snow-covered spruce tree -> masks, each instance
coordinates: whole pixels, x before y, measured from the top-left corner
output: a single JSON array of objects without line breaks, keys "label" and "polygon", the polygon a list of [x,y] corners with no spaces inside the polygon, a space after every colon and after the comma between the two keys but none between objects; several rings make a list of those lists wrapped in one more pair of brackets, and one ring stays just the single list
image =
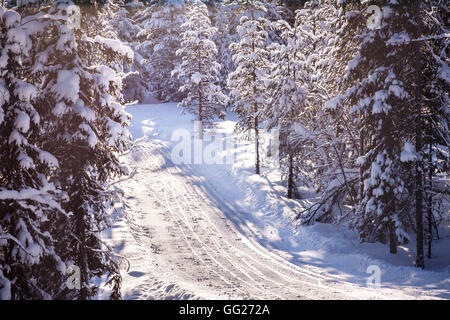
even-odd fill
[{"label": "snow-covered spruce tree", "polygon": [[235,30],[235,16],[232,6],[221,3],[215,3],[210,9],[210,15],[213,25],[217,30],[212,39],[215,43],[217,48],[217,60],[221,67],[219,74],[219,84],[223,92],[228,92],[227,83],[228,74],[235,69],[235,66],[232,59],[232,54],[229,47],[232,42],[236,42],[237,36]]},{"label": "snow-covered spruce tree", "polygon": [[[115,71],[122,78],[123,88],[123,98],[125,102],[141,101],[145,101],[149,95],[148,72],[148,63],[137,52],[137,35],[142,29],[129,17],[136,11],[142,9],[142,4],[136,3],[129,3],[123,7],[116,3],[109,2],[104,5],[95,7],[95,6],[85,7],[81,10],[85,17],[90,20],[85,24],[90,26],[87,30],[83,30],[86,35],[98,42],[102,43],[103,48],[109,50],[115,50],[121,53],[116,59],[110,59],[104,63]],[[85,12],[95,12],[95,14],[85,14]],[[99,64],[103,61],[97,59]]]},{"label": "snow-covered spruce tree", "polygon": [[233,54],[233,60],[236,65],[236,70],[230,73],[227,84],[230,90],[231,103],[234,105],[233,110],[238,115],[239,119],[237,126],[237,130],[245,132],[254,131],[255,135],[255,170],[256,174],[260,174],[260,159],[259,148],[260,138],[259,134],[260,118],[260,112],[267,100],[267,91],[265,85],[270,66],[269,57],[269,53],[266,48],[268,38],[268,34],[266,30],[270,24],[264,17],[266,9],[262,3],[258,1],[245,0],[239,3],[245,15],[241,17],[237,30],[239,37],[239,41],[231,43],[230,48]]},{"label": "snow-covered spruce tree", "polygon": [[28,57],[34,55],[33,43],[21,25],[21,17],[17,12],[0,7],[0,150],[0,228],[0,299],[51,299],[57,294],[64,278],[65,265],[55,249],[57,242],[61,240],[67,225],[67,217],[60,205],[62,195],[48,179],[58,165],[58,161],[43,145],[43,123],[48,117],[48,110],[37,102],[38,88],[29,82]]},{"label": "snow-covered spruce tree", "polygon": [[[411,3],[401,2],[391,6],[387,0],[382,8],[382,19],[379,26],[364,29],[359,38],[360,42],[359,49],[355,57],[348,65],[348,80],[350,84],[344,99],[341,95],[338,100],[348,100],[353,107],[351,113],[360,116],[360,124],[366,138],[361,148],[362,153],[357,163],[361,166],[364,183],[360,205],[353,224],[360,230],[361,240],[386,240],[386,235],[389,240],[391,253],[396,253],[397,243],[408,238],[405,228],[410,227],[411,198],[412,192],[408,186],[414,189],[421,189],[421,178],[413,178],[402,162],[409,158],[404,152],[404,146],[410,149],[409,140],[415,139],[410,130],[416,130],[420,127],[421,109],[420,94],[417,90],[422,69],[418,62],[421,57],[420,49],[415,45],[398,45],[397,40],[416,38],[422,33],[419,13],[415,11],[418,7],[411,7]],[[418,167],[417,173],[422,172]],[[412,185],[409,181],[416,181]],[[422,204],[421,200],[416,202]]]},{"label": "snow-covered spruce tree", "polygon": [[338,67],[338,91],[333,91],[333,98],[327,102],[327,109],[334,112],[339,109],[340,124],[339,129],[347,133],[348,141],[352,142],[353,148],[349,154],[351,163],[359,172],[358,183],[355,183],[356,194],[356,200],[353,206],[357,207],[363,197],[364,185],[364,168],[358,165],[357,158],[363,156],[365,152],[364,146],[368,137],[362,121],[362,112],[352,112],[353,104],[344,102],[347,98],[341,93],[345,92],[345,88],[353,84],[349,79],[350,73],[348,72],[359,58],[359,52],[361,40],[361,35],[367,31],[368,25],[377,24],[379,19],[375,16],[369,17],[366,11],[367,7],[351,1],[343,1],[345,12],[346,23],[338,33],[338,36],[335,42],[335,63]]},{"label": "snow-covered spruce tree", "polygon": [[[348,18],[341,8],[336,8],[332,1],[311,1],[306,3],[304,7],[296,12],[295,23],[296,28],[295,32],[302,41],[297,41],[297,47],[300,75],[304,86],[308,91],[302,107],[298,109],[297,123],[290,132],[289,147],[301,155],[295,162],[295,167],[299,169],[295,178],[306,186],[315,190],[317,195],[317,201],[298,215],[302,223],[310,223],[314,221],[329,222],[335,222],[347,215],[346,208],[352,208],[356,205],[354,183],[357,178],[354,161],[357,155],[358,145],[354,137],[355,125],[347,113],[349,109],[345,105],[338,108],[332,107],[326,102],[340,91],[340,81],[345,73],[345,68],[355,46],[350,40],[343,44],[343,35],[348,23]],[[342,45],[342,51],[338,50]]]},{"label": "snow-covered spruce tree", "polygon": [[269,101],[264,106],[262,113],[263,117],[267,122],[267,129],[279,128],[279,153],[282,166],[287,172],[287,194],[288,198],[292,198],[294,193],[296,168],[295,164],[298,153],[298,149],[294,148],[296,144],[292,142],[293,137],[292,133],[299,124],[299,118],[305,106],[306,91],[303,70],[304,63],[300,54],[301,45],[300,44],[303,40],[296,24],[292,28],[285,20],[281,20],[275,23],[275,29],[280,30],[283,43],[273,43],[267,48],[271,53],[272,66],[266,85],[269,91]]},{"label": "snow-covered spruce tree", "polygon": [[58,249],[81,270],[81,290],[63,290],[58,298],[71,299],[89,299],[97,293],[93,281],[95,277],[107,276],[107,283],[112,285],[111,298],[119,299],[121,279],[117,262],[112,249],[103,243],[99,234],[110,225],[108,206],[114,195],[106,189],[107,182],[115,175],[123,174],[116,155],[127,146],[129,135],[126,129],[129,119],[122,106],[117,100],[120,96],[121,80],[112,69],[103,64],[115,60],[122,50],[103,37],[92,38],[82,34],[95,11],[85,13],[81,7],[82,18],[80,29],[73,28],[70,18],[73,13],[71,1],[58,1],[52,6],[41,8],[42,15],[34,18],[48,25],[43,32],[35,35],[39,40],[46,53],[40,56],[39,64],[54,66],[43,71],[44,79],[41,89],[40,104],[52,110],[53,117],[46,128],[48,149],[57,157],[60,166],[53,178],[56,185],[67,193],[68,199],[63,202],[63,207],[70,215],[70,225]]},{"label": "snow-covered spruce tree", "polygon": [[358,161],[363,171],[364,186],[360,206],[356,220],[356,226],[360,232],[361,240],[380,240],[385,241],[385,235],[389,234],[390,252],[395,254],[398,238],[405,235],[401,221],[405,221],[405,215],[408,211],[401,212],[401,202],[405,189],[405,183],[401,171],[400,155],[402,147],[401,117],[408,112],[403,103],[409,96],[405,89],[405,84],[402,80],[404,52],[399,52],[385,44],[393,33],[392,27],[394,22],[387,19],[391,12],[391,7],[384,7],[383,12],[384,18],[380,29],[365,29],[360,38],[362,42],[359,52],[349,65],[349,73],[355,75],[351,79],[353,86],[350,90],[350,100],[355,107],[352,112],[361,114],[361,125],[367,138],[364,142],[363,153]]},{"label": "snow-covered spruce tree", "polygon": [[142,34],[143,30],[140,24],[134,19],[138,18],[146,20],[150,8],[144,7],[142,3],[130,2],[125,4],[125,6],[120,8],[114,17],[110,22],[117,33],[118,38],[132,49],[134,53],[134,58],[132,62],[124,64],[123,92],[124,98],[128,103],[136,100],[143,102],[150,96],[150,84],[151,68],[148,60],[150,51],[150,43],[146,40],[146,36]]},{"label": "snow-covered spruce tree", "polygon": [[[172,72],[172,76],[176,76],[184,80],[184,84],[180,87],[180,91],[186,93],[186,97],[181,101],[180,106],[190,113],[196,115],[198,121],[206,123],[216,117],[224,118],[228,98],[222,93],[221,89],[218,85],[218,73],[220,69],[220,65],[216,62],[215,57],[217,53],[216,44],[210,39],[218,31],[211,26],[206,5],[198,0],[188,7],[187,14],[187,21],[182,25],[181,44],[181,48],[175,53],[182,58],[181,64]],[[202,132],[200,132],[200,139],[202,136]]]},{"label": "snow-covered spruce tree", "polygon": [[116,30],[118,35],[123,42],[127,43],[131,43],[135,41],[137,35],[141,29],[139,25],[134,21],[133,17],[136,13],[140,12],[145,9],[141,3],[139,6],[132,6],[125,4],[125,6],[120,8],[117,13],[118,14],[114,18],[110,23],[114,26]]},{"label": "snow-covered spruce tree", "polygon": [[179,90],[182,80],[171,76],[171,72],[181,63],[180,58],[176,56],[176,52],[180,47],[180,38],[181,26],[185,21],[184,10],[185,12],[185,5],[184,0],[160,0],[147,9],[142,12],[143,17],[136,15],[135,20],[141,23],[142,30],[138,35],[142,42],[138,51],[141,56],[144,57],[149,65],[149,81],[151,89],[159,100],[168,101],[179,101],[183,98],[183,94]]},{"label": "snow-covered spruce tree", "polygon": [[[217,60],[222,67],[219,74],[220,84],[224,92],[228,93],[227,80],[229,73],[235,70],[236,66],[232,58],[232,53],[230,49],[230,44],[239,41],[239,35],[237,32],[237,27],[239,24],[242,16],[247,14],[242,1],[224,0],[226,1],[208,1],[207,4],[212,6],[209,7],[211,20],[214,27],[216,27],[218,31],[213,38],[218,50]],[[286,11],[276,5],[266,1],[263,1],[266,11],[265,16],[268,20],[275,21],[280,20],[282,16],[277,10]],[[269,29],[268,32],[269,43],[271,43],[274,39],[279,40],[278,33],[275,32]]]},{"label": "snow-covered spruce tree", "polygon": [[446,193],[444,189],[439,188],[440,180],[436,174],[441,174],[448,170],[442,167],[442,158],[448,160],[448,156],[442,157],[442,153],[447,153],[449,148],[448,132],[449,114],[449,88],[450,78],[448,69],[448,50],[444,49],[449,45],[448,25],[443,23],[442,16],[448,16],[448,9],[438,2],[430,1],[419,1],[412,3],[402,3],[404,7],[399,7],[400,15],[411,24],[405,24],[405,30],[395,33],[388,41],[389,45],[401,48],[412,55],[406,60],[410,67],[409,88],[410,95],[414,100],[405,126],[404,134],[408,139],[401,154],[401,161],[404,163],[407,189],[411,196],[415,198],[416,267],[425,268],[424,250],[423,245],[424,239],[428,239],[428,256],[431,257],[431,241],[433,220],[433,194]]}]

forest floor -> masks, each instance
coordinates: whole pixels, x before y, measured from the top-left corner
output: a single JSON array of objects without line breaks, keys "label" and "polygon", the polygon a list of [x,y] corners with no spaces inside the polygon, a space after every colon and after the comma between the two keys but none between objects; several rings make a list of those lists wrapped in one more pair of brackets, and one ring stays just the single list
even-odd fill
[{"label": "forest floor", "polygon": [[[356,233],[341,225],[316,224],[312,226],[298,226],[293,221],[296,214],[308,200],[290,200],[285,197],[285,189],[282,185],[280,172],[264,158],[262,176],[253,174],[253,144],[243,142],[219,153],[223,157],[235,152],[235,160],[226,164],[208,164],[192,157],[193,164],[177,164],[171,153],[179,141],[172,141],[173,132],[193,134],[192,116],[181,114],[175,103],[127,106],[127,110],[133,117],[131,131],[134,141],[134,147],[120,158],[130,171],[129,177],[113,184],[122,194],[122,199],[115,206],[112,228],[105,233],[106,241],[130,262],[122,264],[122,291],[124,299],[434,299],[450,299],[450,223],[442,224],[440,231],[441,240],[434,242],[434,258],[426,260],[427,271],[412,267],[414,259],[414,242],[399,247],[398,255],[389,255],[387,246],[382,244],[360,244]],[[236,138],[233,132],[235,121],[232,117],[218,122],[204,132],[217,135],[214,141]],[[380,271],[380,288],[369,288],[367,282],[373,274],[374,267]],[[200,152],[204,155],[212,150],[212,142],[205,142]],[[103,289],[98,298],[106,297],[107,292]]]}]

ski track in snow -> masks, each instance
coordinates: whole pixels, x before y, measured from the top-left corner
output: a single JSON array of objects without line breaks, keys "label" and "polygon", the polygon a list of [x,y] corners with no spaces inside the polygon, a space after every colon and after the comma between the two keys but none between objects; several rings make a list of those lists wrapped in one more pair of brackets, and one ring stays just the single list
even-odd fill
[{"label": "ski track in snow", "polygon": [[117,237],[122,239],[122,245],[127,247],[120,252],[130,260],[131,271],[124,274],[124,298],[129,299],[395,299],[432,298],[413,288],[400,290],[392,288],[372,289],[349,282],[339,276],[330,274],[320,268],[304,265],[296,265],[264,247],[247,235],[242,233],[227,217],[239,214],[234,208],[226,203],[208,182],[189,165],[176,165],[171,162],[169,144],[164,141],[149,138],[138,141],[133,150],[121,159],[136,172],[127,180],[120,181],[117,185],[124,193],[125,208]]}]

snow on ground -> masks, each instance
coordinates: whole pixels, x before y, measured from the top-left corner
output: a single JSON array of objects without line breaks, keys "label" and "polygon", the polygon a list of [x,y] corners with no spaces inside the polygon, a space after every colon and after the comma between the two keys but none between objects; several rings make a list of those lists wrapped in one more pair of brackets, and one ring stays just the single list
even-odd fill
[{"label": "snow on ground", "polygon": [[[425,261],[430,270],[422,271],[411,266],[414,259],[414,243],[399,248],[398,256],[389,255],[387,246],[380,244],[360,244],[357,235],[344,227],[321,224],[310,226],[296,226],[292,219],[301,207],[301,201],[285,199],[278,170],[266,166],[261,176],[253,174],[252,144],[241,141],[224,152],[217,152],[223,157],[237,151],[234,161],[223,164],[206,164],[213,145],[210,141],[203,144],[203,159],[190,158],[198,164],[179,164],[171,154],[181,140],[171,141],[173,132],[179,138],[187,131],[192,138],[193,122],[189,115],[181,115],[175,103],[127,106],[127,110],[133,117],[131,131],[136,143],[130,152],[122,156],[122,161],[130,168],[131,176],[113,185],[122,191],[123,208],[121,202],[116,203],[113,228],[105,235],[118,253],[129,260],[129,270],[123,262],[123,295],[125,299],[371,299],[450,298],[450,224],[441,228],[441,241],[435,243],[433,259]],[[230,118],[206,129],[206,133],[221,134],[218,141],[233,138],[234,119]],[[381,289],[367,288],[368,266],[377,266],[381,271]]]}]

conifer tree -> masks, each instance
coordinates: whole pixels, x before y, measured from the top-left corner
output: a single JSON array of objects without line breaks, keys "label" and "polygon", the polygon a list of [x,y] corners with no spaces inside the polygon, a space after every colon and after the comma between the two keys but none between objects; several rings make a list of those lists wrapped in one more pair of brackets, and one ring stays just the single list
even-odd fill
[{"label": "conifer tree", "polygon": [[236,70],[229,74],[228,80],[227,84],[230,90],[230,96],[234,106],[233,110],[237,113],[239,120],[237,126],[239,130],[246,132],[253,131],[255,135],[255,150],[256,154],[255,163],[255,170],[256,174],[260,174],[260,149],[259,151],[260,137],[259,133],[260,127],[260,113],[264,104],[267,100],[267,91],[265,87],[265,81],[270,68],[269,59],[269,54],[266,47],[268,39],[268,34],[266,30],[269,24],[264,15],[267,10],[261,2],[257,1],[243,1],[242,7],[245,11],[237,28],[237,32],[239,36],[239,41],[231,43],[230,48],[233,54],[233,60],[236,65]]},{"label": "conifer tree", "polygon": [[266,83],[270,98],[268,102],[265,106],[262,114],[267,122],[267,129],[279,128],[280,145],[279,148],[282,163],[286,162],[287,174],[287,195],[289,199],[293,197],[295,182],[295,164],[298,153],[293,142],[293,134],[299,125],[300,115],[305,107],[306,92],[303,69],[304,63],[303,57],[300,53],[302,39],[296,24],[292,27],[286,22],[281,20],[276,23],[276,29],[281,30],[281,38],[284,44],[274,43],[268,48],[271,52],[272,68],[270,74]]},{"label": "conifer tree", "polygon": [[56,248],[67,224],[67,217],[60,204],[63,195],[48,178],[59,167],[59,162],[42,141],[43,129],[42,124],[48,117],[47,110],[37,102],[39,91],[35,84],[28,82],[28,64],[27,57],[34,54],[32,41],[22,26],[21,16],[15,11],[0,7],[0,147],[0,224],[0,299],[48,299],[54,297],[63,279],[66,266]]},{"label": "conifer tree", "polygon": [[81,290],[65,290],[59,294],[61,298],[89,299],[97,293],[93,281],[95,277],[108,276],[108,283],[113,286],[111,298],[120,298],[120,287],[121,279],[118,266],[112,250],[101,240],[100,233],[110,225],[108,203],[112,202],[113,195],[106,187],[107,182],[114,176],[123,174],[116,154],[126,149],[129,137],[126,127],[129,122],[129,117],[119,102],[121,95],[121,79],[114,70],[104,64],[127,53],[126,49],[103,37],[90,38],[80,31],[88,29],[86,22],[93,28],[92,22],[96,18],[88,15],[96,14],[97,20],[101,19],[99,11],[83,12],[80,29],[75,28],[70,23],[73,1],[58,1],[55,5],[42,9],[41,21],[47,26],[43,32],[35,35],[47,52],[52,53],[41,56],[40,64],[56,66],[44,71],[45,79],[42,85],[39,103],[52,111],[53,117],[46,128],[47,138],[46,145],[56,157],[60,165],[53,178],[56,184],[66,193],[68,198],[62,204],[63,209],[70,214],[70,223],[65,236],[59,244],[59,249],[79,267],[81,272]]},{"label": "conifer tree", "polygon": [[142,12],[143,17],[136,16],[136,21],[141,21],[142,31],[137,35],[144,40],[139,51],[149,65],[148,73],[150,85],[153,92],[159,100],[168,101],[180,101],[183,96],[179,90],[182,80],[175,77],[171,77],[171,71],[178,67],[181,62],[179,57],[176,56],[176,52],[180,47],[180,38],[181,26],[185,21],[184,11],[186,6],[183,0],[164,0],[155,2],[151,7]]},{"label": "conifer tree", "polygon": [[182,58],[181,64],[172,72],[172,76],[176,76],[184,80],[184,84],[180,87],[180,91],[185,92],[186,96],[180,104],[184,110],[196,115],[198,121],[203,122],[208,122],[216,116],[223,118],[225,114],[225,109],[227,102],[227,97],[221,92],[221,88],[217,85],[219,81],[218,74],[221,66],[216,62],[215,57],[217,53],[217,49],[215,44],[211,39],[218,30],[211,26],[206,5],[199,1],[195,1],[187,10],[187,20],[182,26],[181,43],[181,47],[176,54]]}]

